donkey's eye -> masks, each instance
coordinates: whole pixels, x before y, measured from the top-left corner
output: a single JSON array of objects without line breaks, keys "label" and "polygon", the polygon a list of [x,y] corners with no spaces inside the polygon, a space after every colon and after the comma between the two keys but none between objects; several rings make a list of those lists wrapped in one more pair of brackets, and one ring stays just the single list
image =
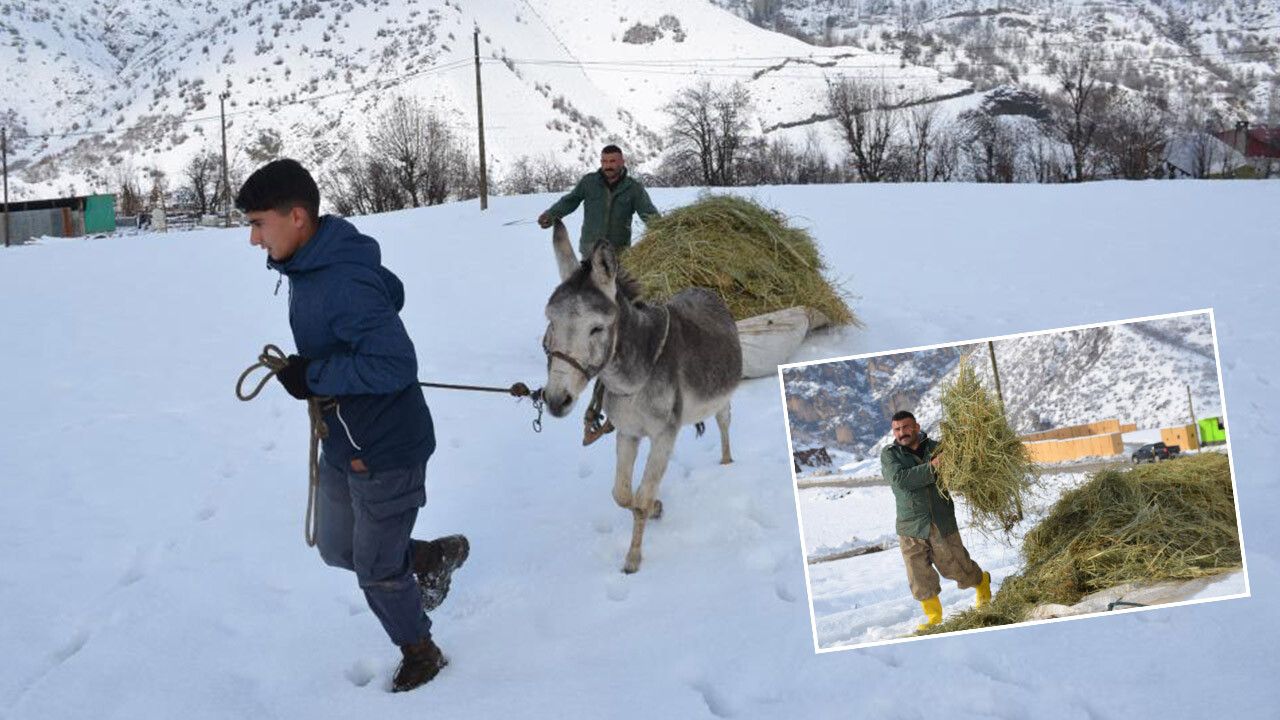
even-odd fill
[{"label": "donkey's eye", "polygon": [[590,335],[594,336],[600,333],[604,330],[603,326],[595,326],[590,331]]}]

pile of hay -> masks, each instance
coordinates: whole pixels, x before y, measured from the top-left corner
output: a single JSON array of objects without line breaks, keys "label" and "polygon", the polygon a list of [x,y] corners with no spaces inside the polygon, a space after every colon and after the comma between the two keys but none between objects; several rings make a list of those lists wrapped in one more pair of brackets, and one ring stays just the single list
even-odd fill
[{"label": "pile of hay", "polygon": [[706,195],[693,204],[675,209],[647,223],[643,239],[621,257],[623,266],[645,286],[647,298],[662,301],[688,287],[705,287],[717,292],[736,320],[796,306],[807,306],[821,311],[833,324],[861,325],[837,291],[822,275],[825,265],[809,232],[787,226],[784,217],[750,200],[726,195]]},{"label": "pile of hay", "polygon": [[986,390],[978,378],[970,354],[961,359],[957,380],[943,386],[940,398],[943,415],[940,424],[941,445],[937,474],[939,489],[948,496],[962,496],[970,508],[975,524],[986,533],[1001,530],[1007,533],[1023,518],[1023,499],[1033,483],[1033,465],[1025,446],[1010,426],[997,398]]},{"label": "pile of hay", "polygon": [[1088,483],[1063,495],[1043,521],[1023,539],[1024,570],[1006,579],[987,607],[964,612],[926,631],[936,633],[1021,622],[1035,606],[1048,603],[1073,605],[1089,594],[1132,582],[1194,579],[1241,567],[1242,562],[1228,456],[1212,452],[1128,469],[1108,468],[1091,475]]}]

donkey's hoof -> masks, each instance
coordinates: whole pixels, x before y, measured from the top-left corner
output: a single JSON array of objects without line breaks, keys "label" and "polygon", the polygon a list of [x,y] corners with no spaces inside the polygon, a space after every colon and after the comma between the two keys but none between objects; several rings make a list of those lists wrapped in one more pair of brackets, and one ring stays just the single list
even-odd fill
[{"label": "donkey's hoof", "polygon": [[656,520],[661,518],[663,513],[663,505],[661,500],[655,499],[651,508],[648,514],[648,518]]},{"label": "donkey's hoof", "polygon": [[633,552],[628,552],[625,564],[622,571],[626,574],[632,574],[638,571],[642,557],[638,551],[631,551]]},{"label": "donkey's hoof", "polygon": [[734,463],[732,457],[722,457],[722,460],[720,462],[721,465],[726,465]]}]

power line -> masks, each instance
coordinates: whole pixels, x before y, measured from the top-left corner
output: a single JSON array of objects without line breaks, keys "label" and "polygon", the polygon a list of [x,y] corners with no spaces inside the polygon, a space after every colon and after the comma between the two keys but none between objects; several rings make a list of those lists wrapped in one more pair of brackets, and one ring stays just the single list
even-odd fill
[{"label": "power line", "polygon": [[[252,107],[226,113],[226,117],[233,117],[271,111],[286,107],[315,102],[340,96],[357,94],[372,89],[382,89],[403,83],[417,77],[457,69],[471,64],[472,59],[468,58],[394,77],[375,79],[357,87],[273,103],[265,107]],[[102,130],[88,130],[59,133],[28,133],[25,137],[43,139],[121,134],[136,130],[143,130],[153,128],[168,128],[180,125],[195,124],[221,119],[218,114],[200,117],[174,118],[132,125],[127,127]]]}]

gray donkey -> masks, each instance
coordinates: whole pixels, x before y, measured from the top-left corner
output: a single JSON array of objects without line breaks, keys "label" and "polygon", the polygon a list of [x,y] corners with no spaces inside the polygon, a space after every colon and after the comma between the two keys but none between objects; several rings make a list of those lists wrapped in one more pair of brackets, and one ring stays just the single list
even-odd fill
[{"label": "gray donkey", "polygon": [[[548,409],[554,417],[564,417],[594,376],[604,386],[603,408],[617,429],[617,462],[613,498],[620,507],[633,511],[633,533],[623,572],[634,573],[641,563],[641,546],[646,520],[661,516],[662,506],[656,496],[681,425],[697,424],[700,434],[703,420],[715,414],[721,437],[722,464],[732,463],[729,440],[730,401],[742,375],[742,354],[735,323],[723,302],[713,292],[699,287],[682,291],[663,306],[639,301],[641,285],[620,268],[612,247],[607,241],[597,244],[590,257],[578,262],[564,225],[557,221],[553,231],[553,245],[562,281],[546,304],[548,327],[542,343],[548,358],[548,379],[543,393]],[[633,475],[640,439],[649,437],[651,446],[638,494],[633,492]]]}]

